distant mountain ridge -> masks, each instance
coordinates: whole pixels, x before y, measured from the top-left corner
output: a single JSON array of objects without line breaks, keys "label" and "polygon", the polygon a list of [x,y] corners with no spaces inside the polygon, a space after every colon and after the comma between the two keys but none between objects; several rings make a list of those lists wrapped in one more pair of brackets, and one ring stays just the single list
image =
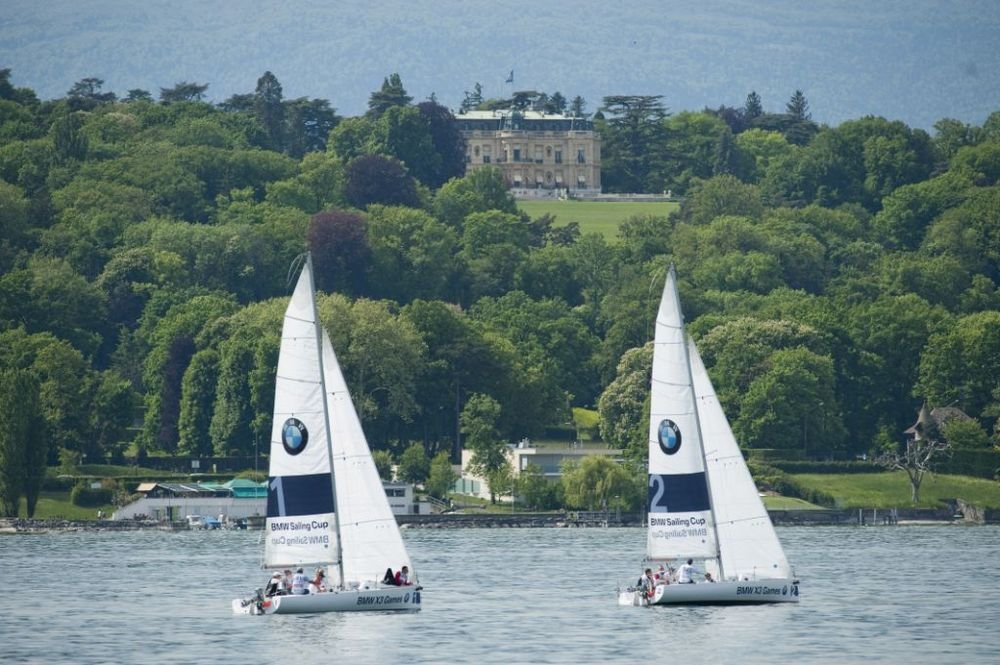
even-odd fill
[{"label": "distant mountain ridge", "polygon": [[617,6],[598,0],[551,1],[517,5],[479,0],[293,0],[249,3],[232,0],[147,0],[141,3],[118,0],[5,0],[0,25],[0,67],[12,68],[14,85],[32,88],[44,99],[61,97],[82,77],[103,78],[106,90],[122,95],[138,87],[154,93],[183,81],[209,84],[208,99],[219,102],[234,94],[252,92],[261,73],[271,70],[282,84],[285,97],[327,98],[341,115],[358,115],[386,76],[396,71],[417,102],[434,94],[439,102],[456,109],[465,93],[479,81],[487,98],[530,89],[585,98],[592,113],[606,94],[660,94],[672,112],[723,105],[741,106],[751,89],[760,93],[765,110],[780,112],[796,88],[805,92],[815,121],[831,124],[876,114],[926,129],[945,116],[980,125],[992,111],[1000,109],[1000,3],[990,0],[944,3],[931,0],[837,0],[807,4],[794,0],[637,0]]}]

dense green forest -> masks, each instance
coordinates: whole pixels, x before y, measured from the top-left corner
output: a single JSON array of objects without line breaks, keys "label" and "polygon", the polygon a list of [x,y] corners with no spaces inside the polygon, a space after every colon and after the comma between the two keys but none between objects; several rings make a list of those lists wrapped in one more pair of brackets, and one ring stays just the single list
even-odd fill
[{"label": "dense green forest", "polygon": [[574,405],[599,409],[601,434],[608,445],[643,450],[652,322],[668,263],[676,263],[686,314],[738,438],[745,447],[797,450],[807,457],[852,457],[899,438],[922,404],[959,406],[976,420],[953,433],[956,445],[987,448],[997,443],[1000,383],[1000,111],[978,127],[942,118],[933,135],[884,118],[864,117],[831,127],[814,124],[802,93],[792,94],[784,113],[765,113],[753,92],[744,107],[669,113],[659,97],[608,96],[593,116],[603,138],[603,180],[610,191],[672,191],[684,201],[671,217],[637,216],[624,222],[615,241],[519,213],[498,171],[483,169],[464,177],[464,147],[450,111],[432,100],[414,104],[396,74],[371,94],[365,115],[341,119],[326,99],[284,99],[278,79],[265,72],[255,90],[214,105],[201,101],[206,86],[186,82],[158,91],[105,92],[101,79],[83,79],[61,99],[43,101],[0,69],[0,487],[18,487],[44,459],[121,460],[127,452],[205,457],[250,455],[268,447],[276,354],[293,259],[308,248],[314,255],[322,311],[373,447],[399,454],[414,442],[455,456],[457,434],[476,417],[497,440],[514,441],[568,426]]}]

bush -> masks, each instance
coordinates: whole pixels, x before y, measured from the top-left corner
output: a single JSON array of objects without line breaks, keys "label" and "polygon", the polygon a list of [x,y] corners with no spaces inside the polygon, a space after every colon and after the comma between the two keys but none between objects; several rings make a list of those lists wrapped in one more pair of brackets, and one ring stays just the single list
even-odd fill
[{"label": "bush", "polygon": [[114,490],[105,488],[95,489],[91,488],[89,483],[85,481],[80,481],[72,489],[70,498],[73,505],[84,507],[97,507],[107,505],[112,503],[114,494]]},{"label": "bush", "polygon": [[818,474],[843,474],[866,473],[877,473],[886,471],[886,469],[866,461],[809,461],[787,460],[770,460],[770,465],[788,474],[803,474],[807,473]]},{"label": "bush", "polygon": [[804,487],[781,469],[752,459],[748,464],[752,475],[759,489],[773,491],[783,496],[797,498],[819,505],[830,507],[835,507],[835,499],[830,495],[819,490],[815,490]]},{"label": "bush", "polygon": [[989,449],[985,450],[969,449],[953,449],[951,455],[948,459],[944,460],[937,466],[936,471],[940,473],[971,476],[989,479],[995,478],[997,474],[997,467],[1000,463],[1000,451]]}]

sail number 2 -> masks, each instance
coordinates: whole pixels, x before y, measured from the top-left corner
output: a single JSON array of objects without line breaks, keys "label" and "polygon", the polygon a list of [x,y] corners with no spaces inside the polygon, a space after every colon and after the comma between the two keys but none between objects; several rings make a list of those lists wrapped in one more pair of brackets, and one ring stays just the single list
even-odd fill
[{"label": "sail number 2", "polygon": [[664,476],[661,475],[649,474],[649,512],[669,512],[668,507],[665,501],[666,485]]}]

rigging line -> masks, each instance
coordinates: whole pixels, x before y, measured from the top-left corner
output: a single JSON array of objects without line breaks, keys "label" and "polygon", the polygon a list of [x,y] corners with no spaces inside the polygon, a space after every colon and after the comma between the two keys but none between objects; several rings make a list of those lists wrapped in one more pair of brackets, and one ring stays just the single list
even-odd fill
[{"label": "rigging line", "polygon": [[305,252],[298,255],[292,259],[288,272],[286,280],[286,289],[290,288],[296,276],[300,271],[302,266],[308,258],[309,252]]}]

